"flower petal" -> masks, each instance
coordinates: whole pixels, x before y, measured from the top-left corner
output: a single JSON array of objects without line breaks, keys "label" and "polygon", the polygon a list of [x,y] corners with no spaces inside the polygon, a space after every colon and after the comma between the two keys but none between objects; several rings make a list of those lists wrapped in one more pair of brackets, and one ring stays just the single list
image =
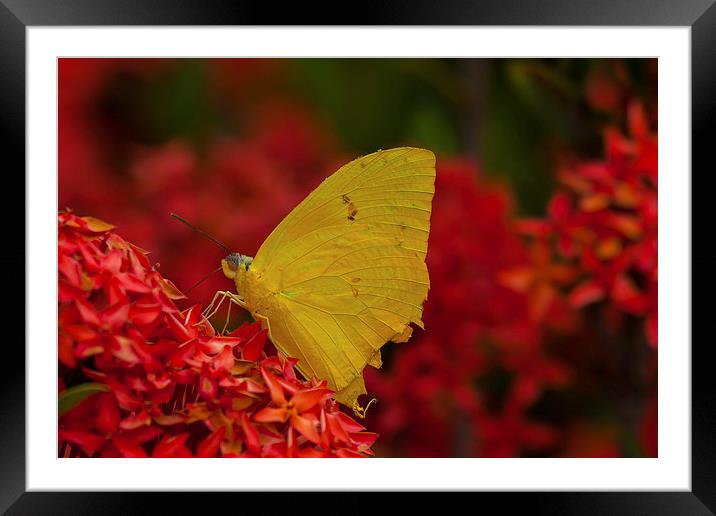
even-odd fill
[{"label": "flower petal", "polygon": [[172,458],[192,457],[191,453],[185,445],[186,441],[190,435],[189,433],[182,433],[184,434],[172,435],[174,436],[165,435],[155,447],[152,453],[152,458],[157,458],[161,457]]},{"label": "flower petal", "polygon": [[254,335],[247,341],[242,350],[242,357],[244,360],[255,361],[259,360],[265,344],[267,335],[267,330],[262,330]]},{"label": "flower petal", "polygon": [[253,420],[259,422],[264,423],[283,422],[287,421],[288,417],[288,412],[283,408],[278,408],[266,407],[253,415]]},{"label": "flower petal", "polygon": [[196,457],[201,458],[212,458],[216,456],[218,452],[226,430],[224,426],[221,426],[198,444],[197,449]]},{"label": "flower petal", "polygon": [[144,409],[138,414],[129,416],[120,422],[120,428],[126,431],[133,430],[143,426],[149,426],[151,423],[151,419],[148,413]]},{"label": "flower petal", "polygon": [[85,431],[81,431],[59,430],[59,437],[60,441],[66,441],[83,449],[90,456],[94,454],[104,445],[105,441],[103,438],[93,433]]},{"label": "flower petal", "polygon": [[241,424],[246,440],[247,447],[254,453],[259,453],[261,449],[261,445],[258,433],[254,427],[250,422],[246,412],[243,412],[241,419]]},{"label": "flower petal", "polygon": [[315,423],[309,418],[297,415],[293,415],[291,418],[291,425],[301,434],[308,439],[316,444],[321,444],[321,440],[316,428]]},{"label": "flower petal", "polygon": [[269,372],[266,368],[262,367],[261,370],[262,375],[267,386],[269,388],[270,396],[274,404],[278,406],[283,406],[287,403],[283,393],[283,389],[273,374]]},{"label": "flower petal", "polygon": [[147,454],[141,446],[133,440],[123,435],[114,435],[112,439],[112,443],[124,458],[146,458]]},{"label": "flower petal", "polygon": [[291,401],[294,405],[295,409],[300,413],[308,411],[332,395],[332,391],[328,389],[311,389],[297,392],[292,398]]},{"label": "flower petal", "polygon": [[580,308],[589,304],[599,301],[604,298],[605,292],[601,286],[595,282],[591,281],[588,281],[576,287],[571,293],[569,297],[569,302],[572,307],[576,308]]}]

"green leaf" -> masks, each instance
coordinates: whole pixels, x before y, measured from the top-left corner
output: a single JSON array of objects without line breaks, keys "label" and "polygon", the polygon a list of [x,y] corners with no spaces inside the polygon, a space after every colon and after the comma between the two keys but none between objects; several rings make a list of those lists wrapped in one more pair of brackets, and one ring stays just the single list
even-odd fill
[{"label": "green leaf", "polygon": [[456,60],[430,59],[340,59],[296,59],[290,62],[292,87],[329,122],[345,148],[363,154],[394,146],[407,145],[425,146],[438,153],[454,153],[461,150],[461,141],[456,137],[459,133],[460,67]]},{"label": "green leaf", "polygon": [[405,141],[416,146],[428,148],[439,155],[448,155],[457,154],[459,148],[457,131],[453,124],[449,114],[437,104],[423,103],[416,106],[409,120]]},{"label": "green leaf", "polygon": [[109,390],[107,385],[99,383],[84,383],[66,389],[59,394],[58,407],[59,415],[62,416],[70,410],[92,395],[101,392],[105,392]]}]

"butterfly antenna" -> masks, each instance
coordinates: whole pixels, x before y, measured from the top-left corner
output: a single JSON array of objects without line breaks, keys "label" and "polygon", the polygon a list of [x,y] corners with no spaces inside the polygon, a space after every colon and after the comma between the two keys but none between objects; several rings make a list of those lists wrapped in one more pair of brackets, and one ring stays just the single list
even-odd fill
[{"label": "butterfly antenna", "polygon": [[170,216],[181,222],[187,226],[194,231],[204,236],[212,241],[221,247],[230,255],[232,251],[227,246],[208,233],[193,225],[175,213],[171,213]]},{"label": "butterfly antenna", "polygon": [[211,276],[216,273],[222,270],[222,267],[218,267],[218,268],[209,273],[187,290],[187,294],[206,280]]}]

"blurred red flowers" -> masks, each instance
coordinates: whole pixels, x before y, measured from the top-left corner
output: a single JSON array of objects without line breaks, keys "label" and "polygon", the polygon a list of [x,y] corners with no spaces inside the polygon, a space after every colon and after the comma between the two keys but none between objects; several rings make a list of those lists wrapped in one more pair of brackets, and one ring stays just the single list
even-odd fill
[{"label": "blurred red flowers", "polygon": [[[569,304],[576,309],[592,303],[609,300],[616,309],[645,319],[645,332],[651,345],[657,347],[657,136],[649,130],[643,107],[637,103],[631,103],[628,113],[629,136],[625,136],[612,127],[605,132],[605,161],[578,163],[563,170],[560,176],[562,188],[556,192],[549,203],[547,220],[522,220],[521,230],[532,237],[533,260],[529,267],[510,271],[503,276],[506,283],[519,292],[528,293],[532,303],[542,307],[534,312],[539,319],[546,308],[543,304],[552,302],[558,289],[569,289]],[[532,288],[532,277],[543,281],[541,288]],[[546,268],[554,260],[558,265]]]},{"label": "blurred red flowers", "polygon": [[118,236],[109,225],[97,219],[64,212],[58,216],[59,246],[59,315],[60,405],[64,408],[59,419],[60,456],[145,457],[358,457],[372,454],[371,447],[377,436],[340,412],[324,382],[298,380],[293,360],[265,354],[266,333],[258,323],[243,325],[227,336],[219,335],[201,314],[199,305],[180,312],[173,301],[185,297],[150,265],[145,252]]}]

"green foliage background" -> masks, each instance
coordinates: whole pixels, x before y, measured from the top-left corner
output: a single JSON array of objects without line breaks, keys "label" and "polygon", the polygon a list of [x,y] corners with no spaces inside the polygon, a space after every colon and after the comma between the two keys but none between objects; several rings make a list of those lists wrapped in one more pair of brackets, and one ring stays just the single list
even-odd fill
[{"label": "green foliage background", "polygon": [[[615,121],[588,106],[585,96],[586,84],[591,72],[605,67],[605,60],[594,59],[302,59],[282,60],[280,77],[269,75],[252,80],[257,96],[276,94],[307,104],[321,115],[344,149],[351,154],[363,154],[398,145],[414,145],[430,148],[441,156],[461,155],[474,158],[492,178],[507,180],[516,192],[520,213],[528,215],[542,215],[552,185],[556,157],[561,149],[586,157],[599,155],[601,151],[601,129],[605,123]],[[129,83],[119,78],[105,100],[108,114],[120,117],[131,112],[136,119],[123,120],[127,133],[147,144],[155,144],[180,136],[195,143],[199,152],[203,143],[218,133],[241,133],[240,121],[221,108],[219,98],[215,102],[207,85],[208,61],[187,59],[150,83]],[[631,85],[637,94],[646,95],[649,82],[649,60],[625,60]]]}]

